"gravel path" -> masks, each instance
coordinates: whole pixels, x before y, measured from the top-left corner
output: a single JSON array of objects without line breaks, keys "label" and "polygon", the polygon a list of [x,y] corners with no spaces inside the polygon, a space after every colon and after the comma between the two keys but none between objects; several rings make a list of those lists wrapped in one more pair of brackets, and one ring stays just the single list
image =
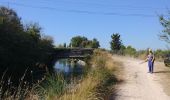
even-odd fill
[{"label": "gravel path", "polygon": [[123,81],[122,83],[117,85],[116,94],[113,98],[116,100],[170,100],[170,96],[169,96],[165,93],[163,85],[160,81],[162,81],[160,78],[160,74],[156,74],[160,72],[165,72],[161,70],[165,70],[167,73],[166,69],[164,69],[164,67],[157,63],[155,63],[155,73],[151,74],[146,72],[148,72],[148,70],[147,63],[141,64],[140,65],[141,60],[133,59],[134,58],[122,57],[118,57],[116,56],[112,58],[115,59],[117,59],[123,61],[123,65],[121,69],[122,69],[123,75],[119,75],[121,76]]}]

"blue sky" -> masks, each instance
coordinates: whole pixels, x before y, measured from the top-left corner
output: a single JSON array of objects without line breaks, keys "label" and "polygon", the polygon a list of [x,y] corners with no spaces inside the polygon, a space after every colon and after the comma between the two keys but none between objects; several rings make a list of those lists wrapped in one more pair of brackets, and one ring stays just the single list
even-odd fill
[{"label": "blue sky", "polygon": [[112,33],[120,33],[124,44],[126,45],[131,45],[138,49],[144,49],[149,47],[155,49],[166,49],[166,43],[159,40],[158,34],[162,31],[163,27],[160,25],[158,15],[161,14],[167,15],[167,9],[170,9],[170,0],[35,0],[1,0],[0,5],[9,7],[14,9],[22,19],[23,23],[38,22],[43,29],[44,34],[52,36],[54,40],[56,45],[66,43],[68,44],[71,38],[78,35],[84,36],[90,39],[97,38],[100,42],[101,47],[108,49],[110,48],[110,43],[111,39],[110,37]]}]

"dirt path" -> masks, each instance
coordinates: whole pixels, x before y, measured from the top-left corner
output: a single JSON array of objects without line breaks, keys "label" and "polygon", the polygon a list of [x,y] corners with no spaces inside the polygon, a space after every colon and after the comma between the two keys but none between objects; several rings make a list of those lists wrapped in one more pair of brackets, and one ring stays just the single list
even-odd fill
[{"label": "dirt path", "polygon": [[[134,58],[116,57],[114,55],[113,59],[117,59],[123,61],[122,71],[123,75],[118,75],[122,78],[123,82],[121,84],[117,85],[116,95],[114,95],[114,99],[117,100],[170,100],[170,96],[168,96],[170,91],[170,89],[167,89],[170,80],[167,76],[166,78],[166,74],[170,74],[170,73],[169,69],[166,69],[162,63],[155,63],[155,73],[152,74],[148,73],[147,63],[142,64],[138,64],[142,61],[141,60],[133,59]],[[167,79],[167,77],[169,81],[165,82],[162,82]],[[169,76],[170,78],[170,75]]]}]

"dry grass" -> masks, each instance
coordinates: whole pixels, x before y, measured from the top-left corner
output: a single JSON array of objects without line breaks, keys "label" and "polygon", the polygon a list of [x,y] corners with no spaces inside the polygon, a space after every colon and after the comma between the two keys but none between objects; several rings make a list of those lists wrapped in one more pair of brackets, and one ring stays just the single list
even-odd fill
[{"label": "dry grass", "polygon": [[59,98],[55,98],[55,99],[66,100],[103,100],[107,98],[111,93],[112,91],[113,93],[113,88],[116,81],[116,79],[114,75],[114,73],[116,66],[120,66],[120,62],[114,61],[111,54],[105,51],[97,50],[96,51],[95,49],[94,54],[91,60],[91,66],[93,66],[92,71],[88,73],[87,77],[84,78],[80,83],[76,85],[76,88],[68,90],[68,91],[64,93],[64,95]]},{"label": "dry grass", "polygon": [[[87,77],[83,80],[84,81],[76,85],[73,90],[71,89],[66,92],[61,98],[60,96],[60,100],[91,100],[95,98],[96,98],[96,93],[93,92],[93,88],[99,83],[97,81],[93,81],[96,79],[92,79],[94,78],[87,76],[89,77]],[[57,97],[56,99],[58,99]]]}]

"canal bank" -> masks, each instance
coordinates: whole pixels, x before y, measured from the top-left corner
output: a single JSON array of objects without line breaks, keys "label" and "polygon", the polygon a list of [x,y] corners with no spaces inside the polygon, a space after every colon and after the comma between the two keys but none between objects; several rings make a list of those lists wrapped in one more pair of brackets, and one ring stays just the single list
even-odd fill
[{"label": "canal bank", "polygon": [[109,95],[113,93],[114,89],[114,85],[117,83],[117,79],[115,75],[115,71],[116,71],[118,66],[121,66],[121,63],[119,62],[117,62],[112,59],[112,55],[106,51],[99,50],[95,50],[94,53],[89,62],[90,62],[90,68],[88,71],[87,75],[83,77],[75,84],[73,88],[69,88],[65,91],[63,95],[59,97],[57,95],[54,99],[53,97],[53,100],[59,99],[60,100],[95,100],[93,99],[99,100],[103,99],[104,100],[108,100]]},{"label": "canal bank", "polygon": [[[114,90],[114,85],[116,84],[117,80],[114,74],[117,66],[120,66],[119,63],[112,59],[112,55],[105,51],[99,50],[95,50],[94,54],[88,59],[86,65],[82,67],[83,66],[77,66],[77,62],[74,66],[66,61],[64,60],[63,60],[56,62],[54,68],[56,68],[56,73],[52,74],[47,74],[44,78],[43,80],[39,80],[39,82],[33,86],[25,89],[20,89],[21,87],[17,89],[16,94],[17,94],[15,98],[20,99],[31,100],[29,99],[40,100],[87,100],[96,99],[98,100],[102,98],[107,100],[107,98]],[[72,77],[72,74],[68,74],[72,78],[68,78],[71,80],[67,81],[65,71],[66,72],[72,73],[73,71],[76,67],[75,66],[78,68],[84,68],[80,70],[82,71],[76,69],[77,72],[82,72],[77,75],[78,76]],[[11,100],[14,97],[9,95],[9,99],[11,96]],[[82,61],[77,61],[80,62]]]}]

